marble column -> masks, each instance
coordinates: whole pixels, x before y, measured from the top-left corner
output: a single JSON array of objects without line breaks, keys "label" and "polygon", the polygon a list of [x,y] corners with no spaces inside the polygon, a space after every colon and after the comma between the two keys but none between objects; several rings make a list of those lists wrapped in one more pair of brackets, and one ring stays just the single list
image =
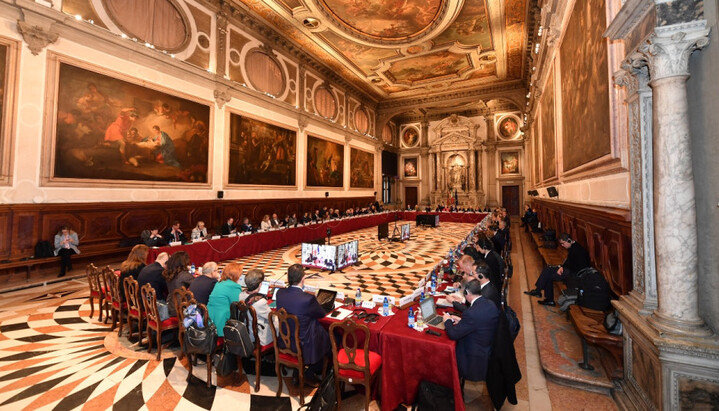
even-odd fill
[{"label": "marble column", "polygon": [[639,49],[646,58],[651,80],[649,84],[653,91],[654,220],[658,307],[648,320],[664,333],[692,336],[705,336],[711,333],[699,316],[697,285],[697,244],[695,194],[689,125],[686,81],[689,75],[688,60],[692,52],[707,45],[709,40],[706,22],[702,21],[689,25],[658,27],[646,46]]},{"label": "marble column", "polygon": [[628,116],[628,130],[630,145],[630,156],[632,227],[633,277],[633,288],[627,296],[628,300],[643,315],[651,314],[657,307],[657,294],[654,241],[653,171],[652,136],[652,91],[649,85],[649,72],[641,56],[633,53],[622,65],[622,69],[615,74],[615,84],[621,87],[625,87]]},{"label": "marble column", "polygon": [[475,150],[472,148],[466,152],[469,158],[469,177],[468,188],[470,193],[474,193],[476,190],[475,178],[476,174],[475,163]]},{"label": "marble column", "polygon": [[482,174],[483,166],[482,168],[483,160],[483,156],[482,154],[484,150],[482,143],[477,143],[474,148],[477,154],[476,169],[477,184],[477,188],[478,196],[480,197],[484,195],[483,172]]},{"label": "marble column", "polygon": [[428,136],[429,134],[429,121],[421,121],[420,140],[421,143],[420,148],[420,158],[418,166],[421,168],[420,174],[421,178],[418,196],[418,204],[424,206],[431,205],[431,188],[430,169],[432,168],[430,164],[431,160],[431,156],[429,152]]}]

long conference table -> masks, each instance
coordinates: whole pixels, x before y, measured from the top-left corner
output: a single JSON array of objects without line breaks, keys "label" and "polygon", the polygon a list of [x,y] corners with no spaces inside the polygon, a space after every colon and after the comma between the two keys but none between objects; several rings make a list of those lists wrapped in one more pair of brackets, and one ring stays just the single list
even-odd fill
[{"label": "long conference table", "polygon": [[[280,229],[238,236],[226,237],[173,246],[154,247],[149,250],[147,260],[148,264],[155,261],[157,255],[163,252],[170,254],[180,251],[187,252],[193,264],[200,266],[209,261],[217,262],[244,257],[283,247],[326,238],[328,228],[332,236],[396,221],[396,219],[414,221],[418,212],[396,212],[392,211],[375,214],[353,217],[284,229]],[[440,222],[478,223],[485,217],[487,213],[460,213],[440,212],[438,213],[418,213],[422,214],[440,214]]]}]

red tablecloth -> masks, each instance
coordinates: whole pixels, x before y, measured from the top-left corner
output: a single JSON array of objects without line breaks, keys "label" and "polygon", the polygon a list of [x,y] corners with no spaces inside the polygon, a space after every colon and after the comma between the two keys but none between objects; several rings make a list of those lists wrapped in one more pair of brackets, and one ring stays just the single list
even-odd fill
[{"label": "red tablecloth", "polygon": [[396,212],[385,213],[351,218],[340,220],[332,220],[328,222],[281,230],[271,231],[236,237],[228,237],[172,247],[168,246],[150,249],[147,260],[149,264],[154,261],[159,253],[164,252],[173,253],[181,250],[188,253],[193,264],[200,266],[209,261],[222,261],[259,253],[278,248],[310,241],[326,237],[327,228],[331,229],[332,236],[378,225],[385,222],[394,221]]},{"label": "red tablecloth", "polygon": [[[382,367],[381,410],[386,411],[394,410],[400,403],[413,404],[420,381],[425,380],[439,384],[454,389],[455,410],[465,410],[459,378],[455,352],[455,342],[449,339],[444,331],[436,330],[443,334],[439,337],[430,335],[409,329],[407,324],[408,308],[396,313],[383,328],[381,333]],[[417,308],[416,304],[413,309]]]},{"label": "red tablecloth", "polygon": [[406,211],[402,213],[401,219],[415,221],[417,215],[440,215],[440,224],[443,222],[471,223],[476,224],[483,220],[487,214],[487,213],[480,212],[428,212]]},{"label": "red tablecloth", "polygon": [[[369,350],[381,354],[380,334],[382,330],[389,322],[393,318],[392,316],[386,317],[379,316],[376,322],[371,323],[367,323],[360,319],[351,318],[351,319],[359,324],[366,325],[370,330]],[[340,321],[333,318],[328,315],[319,321],[320,323],[328,329],[332,323],[338,322]],[[378,310],[382,308],[380,305],[372,309],[364,309],[368,313],[378,313]],[[354,310],[356,307],[342,307],[347,309]],[[360,338],[364,338],[364,336],[357,336]],[[398,311],[395,307],[394,312]]]}]

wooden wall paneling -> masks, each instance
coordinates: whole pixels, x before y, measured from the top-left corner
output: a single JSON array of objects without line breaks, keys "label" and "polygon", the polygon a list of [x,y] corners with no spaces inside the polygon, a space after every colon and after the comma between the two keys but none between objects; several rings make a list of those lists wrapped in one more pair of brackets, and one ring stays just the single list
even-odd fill
[{"label": "wooden wall paneling", "polygon": [[166,210],[159,208],[150,208],[146,209],[130,209],[125,211],[121,211],[118,217],[118,226],[119,234],[127,238],[139,236],[142,231],[154,227],[160,228],[166,226],[168,220]]},{"label": "wooden wall paneling", "polygon": [[0,231],[0,260],[10,259],[12,249],[11,245],[12,231],[11,232],[12,213],[8,210],[4,211],[0,211],[0,229],[3,231]]},{"label": "wooden wall paneling", "polygon": [[[15,258],[26,256],[30,256],[34,254],[34,246],[40,235],[40,223],[39,212],[25,211],[13,212],[10,230],[12,234],[10,234],[12,251],[10,257]],[[49,239],[44,236],[43,239]],[[52,237],[48,240],[52,241]]]}]

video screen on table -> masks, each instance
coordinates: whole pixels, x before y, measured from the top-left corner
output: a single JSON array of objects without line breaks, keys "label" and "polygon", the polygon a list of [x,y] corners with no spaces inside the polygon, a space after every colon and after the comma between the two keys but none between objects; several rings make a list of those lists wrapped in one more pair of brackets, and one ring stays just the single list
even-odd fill
[{"label": "video screen on table", "polygon": [[340,269],[357,263],[358,259],[358,241],[357,240],[339,245],[337,251],[337,268]]},{"label": "video screen on table", "polygon": [[410,233],[411,235],[410,227],[411,229],[411,224],[407,223],[408,224],[403,224],[401,227],[400,237],[400,241],[405,241],[410,239]]},{"label": "video screen on table", "polygon": [[303,266],[328,270],[333,271],[336,269],[337,246],[306,243],[302,243],[301,257]]}]

